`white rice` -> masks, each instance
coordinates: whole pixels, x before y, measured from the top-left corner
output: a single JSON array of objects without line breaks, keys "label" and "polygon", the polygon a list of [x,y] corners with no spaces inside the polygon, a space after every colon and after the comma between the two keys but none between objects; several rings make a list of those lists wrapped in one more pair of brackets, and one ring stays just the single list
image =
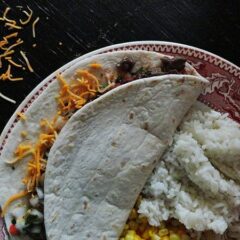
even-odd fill
[{"label": "white rice", "polygon": [[[159,226],[162,221],[171,218],[176,218],[186,226],[186,228],[199,231],[212,230],[220,234],[224,233],[228,226],[233,222],[239,220],[240,198],[240,186],[232,180],[230,180],[217,169],[213,166],[212,162],[223,165],[222,170],[227,166],[228,170],[233,166],[240,166],[240,130],[239,125],[225,115],[223,115],[213,110],[206,111],[202,111],[193,108],[188,115],[180,127],[180,131],[175,134],[173,146],[167,151],[147,183],[143,192],[145,196],[140,205],[139,212],[148,218],[150,225]],[[232,171],[230,170],[223,173],[229,175]]]}]

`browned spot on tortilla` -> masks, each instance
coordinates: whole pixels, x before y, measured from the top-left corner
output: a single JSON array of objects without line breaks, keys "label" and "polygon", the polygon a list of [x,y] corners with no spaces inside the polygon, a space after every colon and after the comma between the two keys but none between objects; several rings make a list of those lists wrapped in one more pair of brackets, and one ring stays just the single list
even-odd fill
[{"label": "browned spot on tortilla", "polygon": [[88,207],[88,203],[89,202],[85,201],[83,203],[83,208],[85,211]]},{"label": "browned spot on tortilla", "polygon": [[143,164],[140,168],[140,169],[143,173],[146,168],[145,164],[144,166]]},{"label": "browned spot on tortilla", "polygon": [[185,94],[185,92],[182,88],[182,90],[178,91],[176,94],[177,97],[181,96]]},{"label": "browned spot on tortilla", "polygon": [[126,162],[125,161],[121,161],[120,164],[121,168],[123,168],[126,164]]},{"label": "browned spot on tortilla", "polygon": [[148,122],[144,122],[143,129],[148,130],[149,127]]},{"label": "browned spot on tortilla", "polygon": [[71,228],[72,230],[75,226],[75,225],[76,224],[71,225],[70,229]]},{"label": "browned spot on tortilla", "polygon": [[129,114],[129,119],[133,119],[134,118],[134,114],[135,113],[131,112]]},{"label": "browned spot on tortilla", "polygon": [[185,78],[181,78],[179,81],[179,82],[184,83],[185,82]]}]

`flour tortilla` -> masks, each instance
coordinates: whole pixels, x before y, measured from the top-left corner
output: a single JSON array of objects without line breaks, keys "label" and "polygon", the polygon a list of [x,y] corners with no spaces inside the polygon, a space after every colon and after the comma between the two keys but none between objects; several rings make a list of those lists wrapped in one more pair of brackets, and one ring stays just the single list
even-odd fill
[{"label": "flour tortilla", "polygon": [[91,239],[114,240],[118,239],[130,212],[147,179],[164,151],[172,142],[172,137],[181,120],[201,92],[203,86],[207,81],[202,78],[185,75],[168,75],[139,80],[122,86],[102,96],[98,99],[88,104],[74,114],[62,130],[59,136],[50,151],[45,180],[45,226],[48,239],[55,240]]},{"label": "flour tortilla", "polygon": [[[25,131],[28,132],[27,140],[34,143],[37,139],[40,131],[40,127],[39,123],[42,118],[53,119],[57,111],[57,104],[55,98],[59,92],[59,84],[55,79],[44,91],[28,108],[25,114],[27,121],[18,121],[12,131],[8,138],[0,157],[0,205],[2,206],[10,196],[20,191],[24,188],[22,181],[25,174],[26,165],[26,161],[19,162],[14,170],[10,167],[6,165],[5,161],[10,160],[14,158],[14,152],[17,146],[22,142],[21,131]],[[68,83],[73,78],[74,74],[77,69],[88,69],[90,63],[96,62],[101,64],[105,72],[106,70],[109,74],[116,75],[116,64],[120,62],[123,58],[128,57],[136,62],[133,70],[138,69],[141,67],[148,67],[152,68],[161,66],[161,59],[165,56],[156,52],[140,51],[120,51],[118,52],[106,53],[88,58],[77,63],[62,74]],[[186,62],[185,68],[186,74],[199,76],[195,69]],[[7,214],[5,218],[7,226],[9,226],[11,222],[11,217]],[[106,79],[99,74],[99,79],[100,83],[106,82]],[[11,206],[14,207],[15,203]]]}]

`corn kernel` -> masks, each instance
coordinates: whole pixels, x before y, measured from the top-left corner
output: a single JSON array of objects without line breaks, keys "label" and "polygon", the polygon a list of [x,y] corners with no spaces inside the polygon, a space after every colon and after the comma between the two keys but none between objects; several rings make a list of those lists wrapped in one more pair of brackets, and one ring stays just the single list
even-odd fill
[{"label": "corn kernel", "polygon": [[160,225],[159,229],[163,229],[167,227],[166,226],[165,222],[161,222]]},{"label": "corn kernel", "polygon": [[125,238],[125,240],[135,240],[135,237],[131,235],[127,235]]},{"label": "corn kernel", "polygon": [[151,236],[151,240],[161,240],[161,239],[158,235],[154,234]]},{"label": "corn kernel", "polygon": [[134,231],[129,230],[126,235],[125,238],[125,240],[135,240],[134,233]]},{"label": "corn kernel", "polygon": [[161,237],[165,236],[169,234],[169,232],[167,228],[166,228],[159,230],[159,233],[158,233],[160,237]]},{"label": "corn kernel", "polygon": [[133,230],[129,230],[128,233],[130,235],[135,235],[137,233]]},{"label": "corn kernel", "polygon": [[180,236],[176,234],[170,234],[170,236],[169,240],[181,240]]},{"label": "corn kernel", "polygon": [[163,240],[169,240],[169,236],[164,236],[159,239]]}]

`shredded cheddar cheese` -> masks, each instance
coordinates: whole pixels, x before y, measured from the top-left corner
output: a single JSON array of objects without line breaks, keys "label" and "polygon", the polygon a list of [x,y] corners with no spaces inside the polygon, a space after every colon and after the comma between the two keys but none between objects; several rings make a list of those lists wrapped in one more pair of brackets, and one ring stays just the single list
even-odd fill
[{"label": "shredded cheddar cheese", "polygon": [[3,15],[2,19],[1,17],[0,20],[10,22],[8,23],[16,24],[16,21],[14,20],[9,19],[7,16],[7,15],[10,10],[10,9],[11,8],[7,7],[4,12]]},{"label": "shredded cheddar cheese", "polygon": [[12,44],[10,47],[6,48],[1,47],[3,48],[2,49],[6,51],[7,52],[8,52],[13,48],[23,43],[23,40],[19,38],[16,42],[17,43]]},{"label": "shredded cheddar cheese", "polygon": [[19,68],[22,68],[22,65],[17,63],[14,61],[13,61],[11,57],[6,57],[5,59],[12,65]]},{"label": "shredded cheddar cheese", "polygon": [[25,120],[23,121],[27,120],[27,117],[25,116],[26,115],[20,112],[17,113],[17,114],[21,120]]},{"label": "shredded cheddar cheese", "polygon": [[16,194],[11,196],[4,205],[3,204],[1,216],[3,217],[5,215],[6,211],[10,204],[18,199],[19,199],[27,195],[28,193],[29,192],[25,190],[23,191],[22,191]]},{"label": "shredded cheddar cheese", "polygon": [[39,180],[41,176],[41,171],[45,171],[46,166],[45,153],[51,147],[55,140],[57,135],[57,132],[55,128],[57,126],[53,126],[54,122],[54,120],[51,122],[45,119],[41,121],[41,126],[43,130],[43,132],[39,134],[38,140],[37,140],[36,144],[31,146],[33,153],[32,158],[28,163],[28,167],[27,172],[23,180],[22,181],[26,186],[26,187],[29,192],[33,192],[38,185]]},{"label": "shredded cheddar cheese", "polygon": [[30,64],[30,63],[26,55],[23,51],[20,51],[20,55],[21,54],[23,58],[26,63],[27,66],[30,72],[34,72],[34,71],[31,65]]},{"label": "shredded cheddar cheese", "polygon": [[[17,38],[21,30],[22,30],[25,25],[31,22],[33,16],[33,12],[27,5],[27,10],[20,10],[26,15],[26,19],[17,19],[19,20],[10,19],[8,15],[11,9],[11,8],[7,7],[4,11],[2,17],[0,17],[0,20],[8,32],[8,34],[0,39],[0,69],[2,70],[0,73],[0,80],[19,81],[24,79],[21,77],[13,77],[11,71],[11,67],[20,69],[25,70],[26,68],[22,65],[13,60],[14,59],[13,55],[20,54],[23,58],[27,67],[30,72],[33,72],[33,69],[26,55],[23,51],[18,51],[17,48],[19,45],[23,45],[24,41],[20,37],[15,41],[16,36]],[[0,94],[0,98],[15,104],[15,101],[9,98],[2,94]],[[33,29],[33,33],[34,39],[36,35],[35,30],[35,26],[39,19],[40,18],[36,18],[36,20],[32,23]],[[8,69],[5,69],[5,65],[6,67]],[[15,30],[14,32],[11,30]]]},{"label": "shredded cheddar cheese", "polygon": [[12,33],[2,38],[6,39],[4,40],[9,39],[15,37],[19,36],[18,35],[18,32],[13,32],[15,33]]},{"label": "shredded cheddar cheese", "polygon": [[3,19],[2,17],[3,20],[7,19],[7,15],[10,10],[10,7],[7,7],[4,12],[3,15]]},{"label": "shredded cheddar cheese", "polygon": [[67,116],[77,109],[80,109],[87,101],[91,99],[97,95],[97,89],[99,88],[98,84],[100,84],[96,81],[93,81],[92,78],[88,77],[91,75],[87,75],[87,71],[86,70],[85,76],[80,76],[80,73],[78,73],[77,79],[70,84],[67,83],[63,77],[63,76],[59,75],[57,76],[61,89],[60,88],[60,93],[58,98],[59,108],[60,115],[65,116]]},{"label": "shredded cheddar cheese", "polygon": [[23,80],[23,78],[13,78],[11,72],[11,65],[8,65],[8,68],[6,72],[0,75],[0,80],[4,80],[17,81]]},{"label": "shredded cheddar cheese", "polygon": [[3,54],[0,54],[0,68],[2,68],[2,58],[4,58],[14,53],[14,50],[12,50],[8,52],[5,51]]},{"label": "shredded cheddar cheese", "polygon": [[14,104],[16,104],[16,101],[8,97],[0,92],[0,97],[5,100]]},{"label": "shredded cheddar cheese", "polygon": [[14,29],[22,29],[22,27],[17,25],[16,26],[16,22],[14,23],[7,22],[6,24],[5,22],[5,26],[10,28],[9,29],[9,30]]},{"label": "shredded cheddar cheese", "polygon": [[26,131],[21,131],[21,133],[20,133],[22,138],[26,138],[28,134]]},{"label": "shredded cheddar cheese", "polygon": [[32,32],[33,38],[36,38],[35,27],[37,23],[40,19],[38,16],[34,22],[33,21],[32,28]]},{"label": "shredded cheddar cheese", "polygon": [[27,7],[30,12],[29,14],[28,12],[24,10],[23,12],[23,14],[24,12],[27,17],[27,18],[24,22],[21,18],[20,21],[20,22],[23,26],[24,25],[28,24],[31,20],[33,13],[33,12],[27,5]]},{"label": "shredded cheddar cheese", "polygon": [[102,68],[102,65],[98,63],[93,63],[89,65],[90,67],[94,69],[98,69]]}]

